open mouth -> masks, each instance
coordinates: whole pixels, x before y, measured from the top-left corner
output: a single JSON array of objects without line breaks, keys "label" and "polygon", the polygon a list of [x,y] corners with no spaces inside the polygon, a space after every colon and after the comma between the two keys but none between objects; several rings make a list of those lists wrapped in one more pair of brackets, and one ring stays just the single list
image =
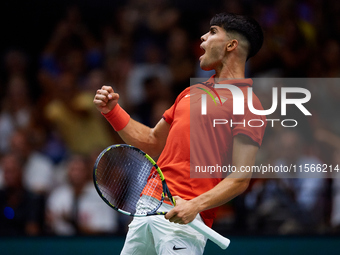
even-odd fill
[{"label": "open mouth", "polygon": [[205,54],[205,50],[206,51],[204,47],[201,45],[200,44],[200,48],[203,50],[203,54],[199,57],[199,60],[201,60]]}]

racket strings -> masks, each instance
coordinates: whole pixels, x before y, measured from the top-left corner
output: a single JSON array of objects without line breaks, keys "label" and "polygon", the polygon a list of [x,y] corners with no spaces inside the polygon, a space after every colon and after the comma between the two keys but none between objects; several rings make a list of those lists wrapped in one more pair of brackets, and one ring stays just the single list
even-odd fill
[{"label": "racket strings", "polygon": [[98,163],[96,172],[97,184],[103,196],[109,203],[115,207],[132,214],[145,214],[148,212],[153,210],[160,202],[156,200],[144,199],[139,203],[142,194],[161,200],[162,186],[160,178],[152,163],[145,158],[142,154],[135,150],[125,147],[117,147],[105,152]]},{"label": "racket strings", "polygon": [[137,214],[145,214],[156,209],[161,205],[160,201],[162,198],[162,194],[163,190],[161,181],[159,176],[156,170],[153,169],[148,179],[147,185],[145,187],[142,193],[144,198],[140,200],[137,207]]}]

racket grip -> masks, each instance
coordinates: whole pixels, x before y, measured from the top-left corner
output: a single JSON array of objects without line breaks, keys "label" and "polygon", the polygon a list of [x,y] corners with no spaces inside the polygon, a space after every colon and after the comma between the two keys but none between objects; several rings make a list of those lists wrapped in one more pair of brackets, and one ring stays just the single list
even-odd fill
[{"label": "racket grip", "polygon": [[229,246],[230,242],[230,240],[229,239],[224,237],[213,230],[200,221],[196,219],[189,223],[188,224],[188,225],[215,243],[223,249],[225,249]]}]

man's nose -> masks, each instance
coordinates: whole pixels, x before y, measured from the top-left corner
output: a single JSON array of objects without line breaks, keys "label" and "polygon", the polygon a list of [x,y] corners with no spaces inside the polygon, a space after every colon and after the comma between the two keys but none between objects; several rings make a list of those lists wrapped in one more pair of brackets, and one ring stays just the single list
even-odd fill
[{"label": "man's nose", "polygon": [[201,40],[202,42],[206,41],[206,39],[207,33],[201,36]]}]

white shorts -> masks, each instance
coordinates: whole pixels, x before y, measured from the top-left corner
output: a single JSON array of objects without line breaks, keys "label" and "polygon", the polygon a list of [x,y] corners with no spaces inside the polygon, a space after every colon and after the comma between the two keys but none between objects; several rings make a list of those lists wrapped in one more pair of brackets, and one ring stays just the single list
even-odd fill
[{"label": "white shorts", "polygon": [[[205,236],[190,227],[191,226],[173,223],[165,219],[163,215],[154,215],[156,216],[139,217],[135,217],[130,224],[123,249],[120,255],[165,255],[170,254],[201,255],[203,254],[205,245],[207,240]],[[164,203],[160,208],[159,211],[169,211],[173,207]],[[199,213],[195,219],[202,221]]]}]

